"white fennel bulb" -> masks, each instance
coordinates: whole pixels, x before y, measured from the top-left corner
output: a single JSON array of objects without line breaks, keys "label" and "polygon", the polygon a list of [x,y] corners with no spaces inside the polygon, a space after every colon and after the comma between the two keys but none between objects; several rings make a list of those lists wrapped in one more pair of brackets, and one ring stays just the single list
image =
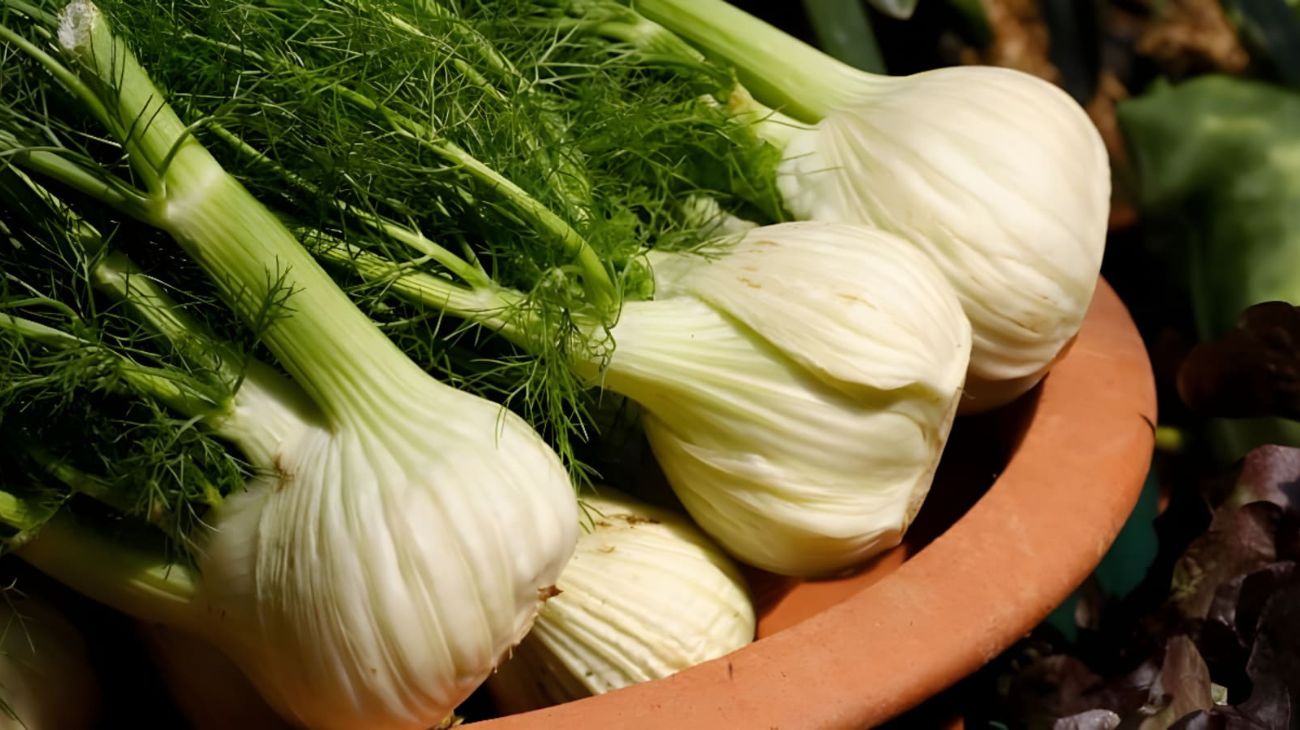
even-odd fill
[{"label": "white fennel bulb", "polygon": [[47,602],[31,596],[15,597],[0,597],[0,704],[0,730],[77,730],[95,727],[100,705],[99,685],[90,665],[81,634],[63,615]]},{"label": "white fennel bulb", "polygon": [[604,486],[583,500],[591,519],[558,583],[559,593],[542,608],[532,631],[488,682],[496,703],[506,712],[519,712],[557,704],[664,677],[739,649],[753,640],[756,620],[743,578],[729,558],[684,516],[640,502]]},{"label": "white fennel bulb", "polygon": [[965,408],[972,411],[1000,405],[1034,386],[1081,326],[1098,278],[1106,234],[1110,182],[1107,157],[1099,135],[1082,110],[1061,90],[1025,73],[989,67],[946,68],[903,78],[856,76],[847,84],[844,102],[809,129],[790,134],[777,182],[791,211],[799,218],[867,224],[902,235],[923,248],[953,284],[971,321],[974,340]]},{"label": "white fennel bulb", "polygon": [[1098,279],[1106,234],[1110,192],[1109,162],[1101,137],[1081,107],[1059,88],[1023,72],[991,67],[944,68],[899,78],[870,74],[840,62],[720,0],[638,0],[637,10],[732,66],[761,104],[752,103],[743,87],[734,95],[734,109],[754,114],[757,132],[784,149],[776,180],[788,209],[800,219],[868,224],[903,236],[922,248],[950,279],[972,324],[973,345],[964,411],[975,411],[999,405],[1033,387],[1079,330]]},{"label": "white fennel bulb", "polygon": [[223,505],[199,566],[203,578],[200,596],[212,621],[203,628],[251,678],[270,703],[290,718],[310,728],[424,728],[439,721],[482,682],[504,654],[522,638],[558,578],[578,533],[576,504],[566,474],[553,452],[518,418],[485,401],[447,389],[439,395],[411,386],[393,394],[412,403],[389,400],[376,405],[412,429],[343,430],[307,429],[277,455],[279,474],[259,479]]},{"label": "white fennel bulb", "polygon": [[656,254],[651,258],[656,284],[656,300],[626,303],[612,334],[615,345],[600,383],[641,403],[648,441],[673,488],[698,525],[744,562],[782,574],[817,575],[852,567],[877,552],[897,544],[927,492],[954,417],[970,351],[970,329],[951,288],[931,262],[906,240],[860,226],[818,223],[793,223],[753,228],[713,259],[687,254]]}]

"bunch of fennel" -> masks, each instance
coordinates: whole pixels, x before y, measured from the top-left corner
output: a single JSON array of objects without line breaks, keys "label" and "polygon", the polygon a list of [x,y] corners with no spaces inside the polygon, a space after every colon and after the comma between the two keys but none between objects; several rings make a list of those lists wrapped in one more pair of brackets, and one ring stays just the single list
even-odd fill
[{"label": "bunch of fennel", "polygon": [[1002,405],[1027,391],[1044,376],[1080,328],[1099,274],[1109,211],[1110,181],[1108,158],[1099,134],[1082,109],[1059,88],[1022,72],[986,66],[942,68],[904,77],[877,76],[850,67],[720,0],[637,0],[626,5],[604,0],[570,0],[562,11],[542,10],[558,27],[577,28],[615,39],[622,50],[642,55],[651,64],[675,57],[689,74],[710,59],[732,72],[706,76],[725,80],[710,92],[747,128],[770,145],[781,161],[752,168],[749,177],[773,181],[788,212],[798,219],[862,223],[904,236],[927,253],[956,289],[973,328],[974,342],[962,411],[975,412]]},{"label": "bunch of fennel", "polygon": [[[235,565],[266,564],[277,521],[330,516],[305,501],[266,516],[285,474],[322,479],[321,468],[281,453],[307,452],[356,468],[348,479],[372,476],[410,453],[392,457],[373,444],[338,455],[337,421],[419,422],[452,447],[458,463],[471,455],[513,458],[507,446],[478,444],[483,432],[468,418],[451,436],[410,412],[430,387],[385,390],[363,414],[370,378],[349,369],[314,378],[315,362],[359,361],[397,370],[391,344],[350,314],[312,338],[281,334],[302,307],[323,313],[345,307],[280,225],[289,226],[412,362],[451,378],[464,389],[511,403],[543,434],[580,482],[601,452],[599,412],[614,393],[633,401],[657,460],[689,513],[715,541],[740,560],[787,575],[833,574],[897,543],[924,499],[968,379],[977,392],[965,405],[993,405],[1033,384],[1077,327],[1096,277],[1098,198],[1104,199],[1104,163],[1085,155],[1093,138],[1079,129],[1077,111],[1018,79],[994,88],[1030,99],[1048,98],[1061,126],[1032,137],[1066,164],[1079,163],[1078,191],[1041,185],[1042,197],[1025,223],[1023,200],[945,197],[908,152],[915,144],[955,150],[944,164],[1039,179],[1042,168],[987,164],[995,144],[956,151],[950,126],[913,138],[901,132],[942,95],[920,82],[881,80],[846,85],[890,102],[845,113],[863,129],[871,120],[889,122],[877,165],[829,165],[834,170],[882,170],[915,183],[879,209],[895,219],[862,213],[836,173],[799,166],[815,156],[798,151],[835,124],[798,129],[816,120],[771,94],[737,59],[708,39],[725,38],[721,4],[700,5],[714,15],[696,36],[669,17],[687,4],[637,5],[733,65],[760,98],[795,116],[788,118],[754,103],[730,69],[698,54],[678,36],[618,4],[521,0],[444,6],[434,0],[279,3],[273,13],[254,2],[107,2],[121,30],[169,92],[171,136],[146,149],[133,139],[135,129],[119,120],[129,162],[112,178],[84,163],[119,163],[84,128],[49,125],[36,74],[17,93],[3,89],[12,159],[117,229],[125,216],[156,225],[177,237],[212,280],[183,283],[198,294],[186,306],[211,317],[213,290],[251,327],[219,322],[223,343],[214,342],[146,279],[107,289],[118,303],[166,343],[165,354],[180,357],[166,378],[203,393],[205,406],[143,388],[154,413],[172,409],[194,419],[183,432],[193,442],[162,477],[144,480],[148,508],[117,506],[165,522],[207,499],[217,535],[194,540],[194,527],[168,525],[181,542],[197,543],[195,570],[175,572],[192,586],[144,572],[146,592],[163,585],[184,606],[241,577]],[[276,214],[257,223],[294,250],[287,273],[278,254],[231,274],[159,217],[148,170],[169,169],[200,148]],[[571,635],[585,637],[579,651],[557,652],[541,631],[526,647],[548,646],[566,675],[600,674],[602,682],[546,692],[551,700],[659,676],[740,644],[696,637],[715,651],[659,662],[665,643],[607,631],[617,615],[585,615]],[[471,535],[490,496],[451,490],[458,498],[427,512],[392,501],[383,518],[483,547],[519,544],[521,529],[553,549],[580,531],[557,498],[512,506],[488,534]],[[356,718],[381,706],[394,727],[417,715],[406,705],[411,687],[392,678],[344,677],[377,692],[385,680],[392,702],[341,707],[312,696],[330,683],[309,676],[304,682],[275,676],[309,648],[299,643],[269,672],[229,633],[174,621],[224,647],[273,705],[298,723],[328,726],[330,712]],[[140,356],[132,349],[74,332],[75,344],[24,334],[25,347],[105,360],[134,373]],[[59,551],[59,535],[72,547],[92,537],[60,512],[24,550],[57,574],[72,550]],[[11,32],[3,40],[51,69],[52,12],[7,0],[11,12],[34,21],[30,42]],[[58,460],[31,453],[36,476],[101,503],[113,496]],[[153,604],[84,576],[80,586],[146,616]],[[522,573],[498,552],[476,566],[519,588]],[[140,395],[140,378],[101,378],[82,387]],[[324,645],[342,675],[359,666],[351,645]],[[482,678],[483,661],[449,681],[451,701]],[[255,543],[223,526],[256,521],[268,537]],[[273,439],[240,435],[249,421],[279,424]],[[219,606],[247,618],[248,596],[225,593]],[[808,212],[809,189],[817,200],[841,200],[844,211]],[[533,555],[538,574],[553,576],[564,559]],[[620,601],[617,582],[591,587],[598,602]],[[453,604],[508,584],[440,594]],[[618,671],[593,670],[611,650],[626,658]],[[829,67],[808,49],[800,49],[814,76]],[[299,604],[275,606],[276,634]],[[109,258],[83,255],[75,268],[93,271]],[[347,608],[366,612],[373,582]],[[198,473],[221,474],[221,486],[195,485]],[[270,354],[295,382],[257,362]],[[75,244],[104,247],[78,225]],[[546,513],[545,526],[522,521],[529,508]],[[559,472],[552,456],[531,477]],[[246,465],[212,437],[235,442]],[[357,385],[338,405],[330,389]],[[1049,252],[1067,240],[1079,255]],[[328,588],[363,578],[343,573]],[[120,177],[144,180],[144,195]]]},{"label": "bunch of fennel", "polygon": [[[430,42],[443,18],[356,2],[332,14],[315,11],[207,23],[205,67],[229,69],[229,79],[195,78],[179,63],[171,86],[195,90],[189,101],[218,119],[233,162],[259,190],[288,192],[290,209],[333,212],[315,223],[316,251],[339,271],[361,274],[372,313],[392,311],[392,295],[484,325],[533,355],[568,389],[598,386],[638,402],[654,453],[688,511],[712,537],[744,562],[787,574],[824,574],[851,567],[898,541],[922,502],[952,422],[970,350],[970,331],[955,296],[933,264],[908,241],[858,225],[809,223],[757,227],[738,240],[706,242],[684,213],[670,230],[641,215],[628,183],[678,194],[657,208],[686,209],[695,192],[716,192],[690,164],[682,170],[621,166],[585,150],[557,173],[588,181],[569,187],[539,186],[506,156],[484,161],[494,148],[478,145],[452,109],[431,93],[458,56]],[[581,33],[573,44],[517,55],[511,76],[548,82],[510,97],[541,120],[552,107],[577,115],[609,86],[603,75],[566,82],[548,59],[563,58],[562,70],[608,56],[603,41]],[[425,234],[442,220],[434,211],[421,214],[401,188],[409,177],[386,180],[375,170],[410,170],[409,160],[456,160],[455,169],[424,169],[414,183],[442,205],[457,177],[468,175],[476,185],[454,188],[462,199],[508,211],[527,231],[507,222],[461,253]],[[667,85],[660,76],[651,86],[678,94],[659,116],[678,115],[685,131],[641,150],[656,165],[660,154],[736,149],[735,128],[721,111],[700,104],[692,84]],[[344,80],[323,81],[352,51],[312,40],[346,23],[351,36],[392,38],[379,46],[451,53],[451,61],[410,68],[410,52],[373,53]],[[331,163],[345,180],[366,180],[366,187],[322,185],[318,150],[361,129],[379,142]],[[611,240],[609,224],[624,218],[659,236],[649,256],[638,242]],[[470,27],[475,34],[465,53],[494,55],[498,46],[490,17]],[[602,75],[645,73],[639,57],[601,67]],[[515,136],[523,147],[564,129],[546,124]],[[319,83],[330,104],[300,93],[305,83]],[[573,144],[583,151],[584,136],[570,131]],[[227,108],[256,109],[257,113],[225,114]],[[500,85],[475,81],[473,92]],[[574,198],[572,190],[592,191],[589,199]]]},{"label": "bunch of fennel", "polygon": [[[55,15],[22,3],[8,3],[0,35],[14,59],[6,64],[3,147],[6,159],[22,170],[7,185],[19,208],[65,224],[20,229],[6,253],[37,275],[6,286],[4,330],[24,352],[22,386],[40,389],[44,348],[86,357],[115,372],[97,385],[126,388],[207,428],[239,450],[253,471],[248,483],[203,517],[204,527],[183,537],[195,544],[194,570],[141,554],[126,541],[105,539],[65,511],[51,515],[47,504],[14,492],[2,518],[24,536],[19,555],[61,580],[126,611],[203,635],[228,654],[280,713],[306,727],[422,728],[440,722],[525,634],[573,549],[579,524],[572,487],[559,458],[523,420],[495,404],[446,386],[423,372],[350,302],[275,216],[224,170],[181,121],[95,4],[74,0]],[[258,333],[260,343],[286,374],[256,363],[243,367],[144,276],[47,191],[46,181],[92,202],[95,216],[134,220],[164,232],[198,265],[229,310]],[[32,261],[44,251],[59,261],[72,255],[83,282],[109,289],[142,323],[207,365],[187,373],[142,363],[145,354],[98,339],[93,300],[80,309],[42,291],[57,284],[58,268]],[[113,507],[116,490],[37,439],[38,418],[13,418],[7,405],[4,425],[34,443],[29,457],[52,477]]]}]

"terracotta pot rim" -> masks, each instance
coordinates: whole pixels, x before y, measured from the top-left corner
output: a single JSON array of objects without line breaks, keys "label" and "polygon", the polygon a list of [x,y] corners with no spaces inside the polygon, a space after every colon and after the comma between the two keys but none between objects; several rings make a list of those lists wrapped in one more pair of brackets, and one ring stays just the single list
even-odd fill
[{"label": "terracotta pot rim", "polygon": [[1135,325],[1112,288],[1101,280],[1084,326],[1070,351],[1044,381],[1025,436],[988,492],[943,534],[880,581],[808,619],[731,654],[658,681],[554,707],[474,724],[487,730],[552,727],[685,728],[860,728],[892,718],[974,671],[1035,626],[1094,569],[1131,512],[1144,481],[1154,447],[1155,391],[1149,360]]}]

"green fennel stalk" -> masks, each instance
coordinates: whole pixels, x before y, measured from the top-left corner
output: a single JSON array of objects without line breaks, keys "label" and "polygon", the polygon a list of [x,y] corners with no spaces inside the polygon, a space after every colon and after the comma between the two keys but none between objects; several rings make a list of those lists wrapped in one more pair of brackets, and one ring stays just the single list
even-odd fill
[{"label": "green fennel stalk", "polygon": [[788,34],[721,0],[636,0],[631,4],[636,11],[694,44],[708,56],[722,60],[734,66],[741,82],[760,100],[801,122],[814,123],[835,108],[843,92],[840,68],[848,68],[820,50],[791,38]]}]

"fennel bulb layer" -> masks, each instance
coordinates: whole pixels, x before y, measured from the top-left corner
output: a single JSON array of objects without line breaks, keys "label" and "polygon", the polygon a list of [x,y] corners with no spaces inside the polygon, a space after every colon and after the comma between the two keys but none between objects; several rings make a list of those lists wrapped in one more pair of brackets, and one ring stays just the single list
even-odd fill
[{"label": "fennel bulb layer", "polygon": [[592,524],[579,539],[575,555],[562,574],[558,586],[560,593],[545,604],[533,629],[488,683],[497,703],[505,712],[522,712],[658,679],[740,648],[753,640],[756,620],[743,579],[730,559],[683,515],[649,505],[602,486],[598,494],[583,498]]},{"label": "fennel bulb layer", "polygon": [[970,352],[970,328],[953,291],[932,263],[908,241],[860,226],[819,223],[792,223],[755,228],[711,259],[685,253],[652,256],[658,299],[627,303],[612,334],[616,347],[603,374],[603,386],[631,397],[645,407],[644,426],[655,455],[679,498],[702,528],[740,560],[780,574],[821,575],[848,568],[897,543],[926,495],[955,413]]},{"label": "fennel bulb layer", "polygon": [[1003,404],[1036,384],[1081,326],[1099,274],[1106,233],[1110,188],[1109,163],[1099,135],[1080,107],[1062,91],[1034,77],[1007,69],[966,67],[941,69],[902,78],[879,78],[846,72],[839,104],[809,129],[789,133],[777,181],[789,208],[799,218],[868,224],[904,236],[923,249],[951,281],[972,324],[974,341],[964,410],[975,411]]}]

